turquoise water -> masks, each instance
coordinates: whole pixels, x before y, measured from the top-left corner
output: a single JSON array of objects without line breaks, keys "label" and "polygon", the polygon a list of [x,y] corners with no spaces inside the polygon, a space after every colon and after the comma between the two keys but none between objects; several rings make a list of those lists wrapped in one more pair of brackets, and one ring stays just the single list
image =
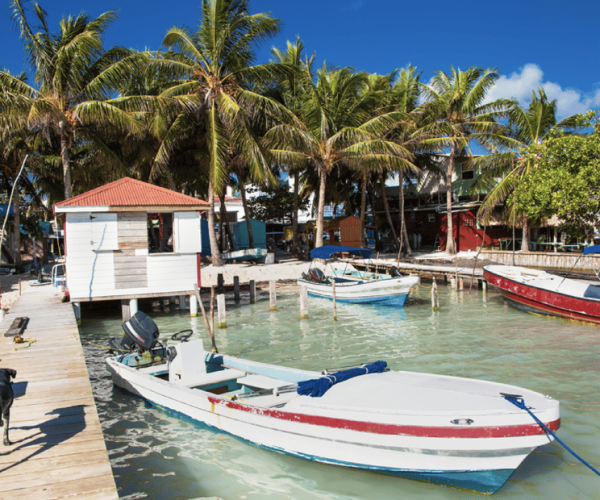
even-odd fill
[{"label": "turquoise water", "polygon": [[[431,311],[430,289],[421,285],[402,308],[337,304],[337,321],[333,322],[331,301],[309,297],[309,320],[300,320],[298,289],[279,292],[276,311],[270,312],[268,297],[263,291],[257,304],[249,304],[246,295],[238,305],[228,298],[227,329],[216,329],[217,345],[222,353],[299,368],[318,370],[383,359],[393,369],[436,373],[505,382],[550,395],[561,402],[562,426],[557,435],[593,466],[600,468],[600,328],[531,315],[505,305],[500,294],[475,289],[458,292],[443,286],[439,290],[440,311]],[[116,388],[104,368],[105,351],[88,343],[105,344],[110,336],[121,335],[120,317],[102,312],[101,318],[83,314],[81,333],[98,408],[120,498],[183,499],[217,498],[228,499],[378,499],[418,498],[445,499],[483,498],[480,494],[373,473],[323,465],[262,450],[223,433],[169,415]],[[503,488],[493,496],[497,499],[600,499],[600,479],[555,442],[537,450],[526,459]],[[143,309],[154,318],[164,336],[189,327],[209,345],[202,318],[191,318],[184,311],[160,309]]]}]

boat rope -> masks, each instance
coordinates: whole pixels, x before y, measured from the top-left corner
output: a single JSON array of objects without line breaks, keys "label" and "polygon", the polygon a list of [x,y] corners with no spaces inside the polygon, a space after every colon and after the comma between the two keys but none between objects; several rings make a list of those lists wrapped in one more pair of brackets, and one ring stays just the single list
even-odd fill
[{"label": "boat rope", "polygon": [[526,406],[523,398],[513,395],[509,395],[501,393],[502,397],[516,406],[521,409],[527,411],[534,420],[549,434],[576,458],[580,461],[585,465],[597,475],[600,476],[600,472],[579,456],[561,440],[557,437],[555,433],[550,430],[545,424],[536,417],[530,409]]},{"label": "boat rope", "polygon": [[62,340],[75,339],[78,337],[73,336],[56,339],[45,339],[25,338],[18,335],[14,337],[13,342],[16,344],[28,344],[22,347],[13,348],[12,351],[15,351],[25,349],[31,346],[33,343],[47,341],[53,341]]}]

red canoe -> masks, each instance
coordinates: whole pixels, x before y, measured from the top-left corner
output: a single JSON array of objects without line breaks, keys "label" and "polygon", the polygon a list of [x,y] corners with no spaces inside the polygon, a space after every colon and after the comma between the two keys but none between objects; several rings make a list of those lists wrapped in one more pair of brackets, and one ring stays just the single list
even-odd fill
[{"label": "red canoe", "polygon": [[512,266],[493,265],[484,267],[484,275],[488,283],[495,286],[511,304],[520,309],[533,313],[560,317],[571,320],[600,325],[600,282],[597,286],[588,282],[569,279],[539,270]]}]

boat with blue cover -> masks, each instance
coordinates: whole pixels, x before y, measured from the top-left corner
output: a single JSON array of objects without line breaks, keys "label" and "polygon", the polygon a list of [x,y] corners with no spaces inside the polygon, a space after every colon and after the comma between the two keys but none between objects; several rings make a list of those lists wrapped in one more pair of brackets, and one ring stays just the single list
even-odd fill
[{"label": "boat with blue cover", "polygon": [[412,288],[420,282],[419,276],[401,275],[396,268],[390,268],[391,274],[383,272],[359,271],[348,263],[336,268],[329,260],[332,256],[341,254],[366,259],[371,258],[371,251],[367,249],[341,246],[328,245],[313,249],[311,253],[312,263],[310,269],[296,282],[301,286],[306,286],[308,293],[314,296],[332,299],[335,285],[336,301],[355,303],[368,303],[402,307]]},{"label": "boat with blue cover", "polygon": [[[316,462],[378,472],[486,493],[494,493],[504,484],[519,465],[533,450],[552,441],[554,437],[534,420],[533,415],[552,432],[560,427],[559,402],[548,396],[503,383],[433,374],[388,370],[384,360],[357,366],[311,371],[248,360],[205,350],[201,339],[165,347],[158,340],[158,329],[151,319],[139,312],[124,326],[125,338],[112,344],[121,352],[107,359],[106,363],[115,385],[143,398],[160,408],[210,426],[262,448]],[[530,414],[507,399],[522,401]]]}]

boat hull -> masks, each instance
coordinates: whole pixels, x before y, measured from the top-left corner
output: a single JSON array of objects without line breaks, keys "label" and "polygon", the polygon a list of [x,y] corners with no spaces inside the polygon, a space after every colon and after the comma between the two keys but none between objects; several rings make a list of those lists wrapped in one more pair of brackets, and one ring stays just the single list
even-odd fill
[{"label": "boat hull", "polygon": [[[144,374],[134,368],[125,366],[110,358],[106,363],[116,385],[147,400],[156,406],[216,428],[263,448],[313,461],[379,472],[492,494],[501,487],[520,463],[538,446],[552,441],[527,415],[516,415],[504,420],[507,425],[498,425],[498,420],[487,415],[475,417],[481,426],[451,425],[452,417],[469,415],[467,410],[430,416],[418,411],[395,418],[384,411],[354,414],[328,406],[326,401],[300,396],[293,400],[289,409],[276,407],[261,408],[244,401],[235,401],[200,390],[183,387]],[[553,430],[559,427],[558,402],[537,416]],[[246,364],[236,366],[236,358],[222,357],[223,365],[260,372],[261,367]],[[500,390],[515,391],[515,387],[496,384]],[[454,377],[442,377],[445,383],[455,383]],[[360,392],[360,386],[355,384],[347,389]],[[295,378],[305,378],[296,373]]]},{"label": "boat hull", "polygon": [[[488,283],[496,287],[511,305],[527,312],[544,315],[591,324],[600,325],[600,298],[591,297],[585,297],[585,287],[598,288],[580,283],[551,274],[518,267],[506,266],[485,266],[484,275]],[[522,274],[527,271],[533,273],[528,281],[523,279]]]},{"label": "boat hull", "polygon": [[[409,277],[387,279],[383,280],[361,282],[360,280],[351,281],[340,278],[336,278],[336,286],[335,288],[336,300],[340,302],[373,304],[403,307],[412,287],[416,286],[420,282],[418,277],[409,276]],[[318,283],[311,281],[300,279],[298,285],[307,287],[307,291],[310,295],[329,299],[333,299],[333,286],[328,283]]]}]

